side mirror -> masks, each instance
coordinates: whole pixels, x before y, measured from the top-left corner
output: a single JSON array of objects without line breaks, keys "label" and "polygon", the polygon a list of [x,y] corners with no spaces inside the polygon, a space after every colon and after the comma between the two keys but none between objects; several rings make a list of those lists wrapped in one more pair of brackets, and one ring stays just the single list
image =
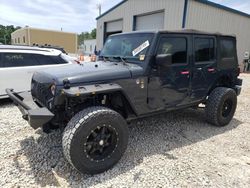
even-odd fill
[{"label": "side mirror", "polygon": [[160,54],[156,56],[156,64],[160,66],[168,66],[172,64],[172,55],[170,54]]}]

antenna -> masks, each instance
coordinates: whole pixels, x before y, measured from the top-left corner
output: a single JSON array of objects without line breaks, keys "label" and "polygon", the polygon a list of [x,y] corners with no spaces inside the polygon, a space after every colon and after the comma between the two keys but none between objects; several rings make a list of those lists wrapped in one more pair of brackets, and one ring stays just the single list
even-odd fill
[{"label": "antenna", "polygon": [[101,14],[101,3],[98,3],[97,6],[98,11],[99,9],[99,17]]}]

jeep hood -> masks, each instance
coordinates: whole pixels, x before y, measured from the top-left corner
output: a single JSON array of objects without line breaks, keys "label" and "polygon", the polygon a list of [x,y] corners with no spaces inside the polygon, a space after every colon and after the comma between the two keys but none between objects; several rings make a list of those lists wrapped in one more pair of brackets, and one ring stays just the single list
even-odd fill
[{"label": "jeep hood", "polygon": [[104,62],[100,61],[98,62],[89,62],[81,64],[82,65],[76,64],[71,64],[58,67],[49,68],[42,71],[38,71],[38,72],[34,74],[33,78],[40,82],[46,82],[49,80],[54,82],[58,85],[63,85],[63,80],[68,79],[71,84],[89,83],[104,82],[110,80],[125,79],[140,75],[143,73],[143,69],[140,65],[130,64],[129,63],[125,65],[119,62],[118,63],[114,62]]}]

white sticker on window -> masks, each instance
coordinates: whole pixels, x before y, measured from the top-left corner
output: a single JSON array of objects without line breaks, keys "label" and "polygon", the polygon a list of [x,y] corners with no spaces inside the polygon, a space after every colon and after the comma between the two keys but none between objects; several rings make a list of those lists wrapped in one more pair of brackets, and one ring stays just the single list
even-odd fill
[{"label": "white sticker on window", "polygon": [[145,49],[150,45],[148,40],[142,44],[134,50],[132,52],[133,56],[135,56]]}]

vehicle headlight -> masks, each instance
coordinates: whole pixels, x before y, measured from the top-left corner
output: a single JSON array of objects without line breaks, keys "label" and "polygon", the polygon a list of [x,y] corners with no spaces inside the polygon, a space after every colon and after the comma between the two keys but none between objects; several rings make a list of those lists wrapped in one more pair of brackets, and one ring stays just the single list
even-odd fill
[{"label": "vehicle headlight", "polygon": [[55,84],[52,84],[50,87],[51,92],[54,97],[56,89],[56,88]]}]

